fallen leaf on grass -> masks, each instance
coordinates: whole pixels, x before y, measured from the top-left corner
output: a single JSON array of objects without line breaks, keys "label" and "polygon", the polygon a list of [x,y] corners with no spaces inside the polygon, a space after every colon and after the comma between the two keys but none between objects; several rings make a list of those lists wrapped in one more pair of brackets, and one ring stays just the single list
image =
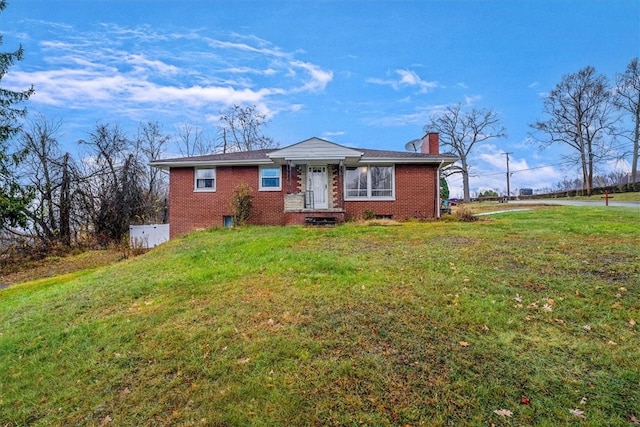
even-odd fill
[{"label": "fallen leaf on grass", "polygon": [[636,416],[632,415],[630,415],[629,419],[631,423],[635,425],[639,425],[640,427],[640,421]]},{"label": "fallen leaf on grass", "polygon": [[513,413],[512,412],[512,411],[505,409],[500,409],[492,411],[498,415],[505,417],[511,417]]},{"label": "fallen leaf on grass", "polygon": [[632,319],[626,324],[629,328],[634,328],[636,324],[636,321]]},{"label": "fallen leaf on grass", "polygon": [[99,425],[102,427],[106,425],[112,421],[112,419],[108,414],[106,417],[102,419]]},{"label": "fallen leaf on grass", "polygon": [[587,398],[586,397],[582,397],[582,399],[580,401],[580,405],[584,406],[587,402]]},{"label": "fallen leaf on grass", "polygon": [[459,344],[460,346],[465,348],[469,346],[469,343],[465,341],[460,341]]},{"label": "fallen leaf on grass", "polygon": [[586,417],[583,410],[579,409],[571,409],[570,412],[573,415],[579,418],[583,419],[587,418]]},{"label": "fallen leaf on grass", "polygon": [[591,331],[591,326],[589,325],[584,325],[582,328],[586,331]]},{"label": "fallen leaf on grass", "polygon": [[243,358],[245,359],[241,359],[236,362],[240,365],[246,364],[250,362],[251,359],[249,358]]},{"label": "fallen leaf on grass", "polygon": [[525,405],[530,403],[530,398],[526,397],[527,396],[522,396],[521,399],[520,403]]}]

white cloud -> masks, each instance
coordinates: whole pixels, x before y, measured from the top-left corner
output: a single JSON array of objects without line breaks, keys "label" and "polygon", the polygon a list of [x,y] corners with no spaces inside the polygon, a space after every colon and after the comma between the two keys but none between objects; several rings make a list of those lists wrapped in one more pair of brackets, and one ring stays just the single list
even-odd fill
[{"label": "white cloud", "polygon": [[410,88],[417,89],[420,94],[429,92],[440,86],[437,82],[430,82],[422,80],[420,76],[413,71],[404,69],[398,69],[394,71],[398,78],[383,79],[377,78],[370,78],[365,81],[374,84],[391,86],[394,90],[398,91],[404,88]]},{"label": "white cloud", "polygon": [[235,104],[253,104],[270,117],[280,111],[297,111],[303,108],[299,101],[289,106],[283,96],[289,94],[317,93],[323,91],[333,79],[333,72],[319,65],[299,58],[300,52],[287,52],[267,41],[254,36],[232,34],[216,39],[197,29],[183,32],[159,32],[148,26],[129,28],[111,24],[102,24],[94,31],[79,33],[72,27],[39,22],[51,29],[52,38],[39,44],[40,52],[35,52],[47,66],[13,70],[3,80],[7,87],[23,90],[33,85],[37,91],[30,100],[35,106],[63,106],[77,110],[84,109],[100,117],[117,112],[126,112],[132,117],[140,117],[134,111],[164,111],[168,113],[170,108],[193,119]]},{"label": "white cloud", "polygon": [[332,81],[333,77],[333,72],[324,70],[315,64],[299,61],[292,61],[291,66],[295,68],[300,68],[306,71],[310,78],[304,85],[294,90],[297,92],[304,92],[308,91],[315,92],[321,91],[325,89],[328,83]]},{"label": "white cloud", "polygon": [[163,75],[175,75],[181,70],[177,67],[159,60],[152,60],[141,54],[129,54],[124,57],[124,61],[134,66],[138,71],[145,72],[157,72]]},{"label": "white cloud", "polygon": [[[372,126],[393,127],[397,126],[416,125],[422,127],[428,123],[431,116],[436,116],[442,114],[446,111],[447,105],[445,104],[432,104],[434,105],[419,106],[415,107],[412,111],[399,114],[385,114],[378,112],[371,114],[371,118],[365,119],[365,123]],[[405,103],[404,99],[399,102]]]},{"label": "white cloud", "polygon": [[346,132],[342,131],[327,131],[323,133],[323,137],[327,138],[335,136],[341,136],[346,134]]},{"label": "white cloud", "polygon": [[481,100],[482,100],[482,96],[478,95],[473,95],[471,96],[467,96],[466,95],[464,104],[466,107],[470,107],[472,106]]}]

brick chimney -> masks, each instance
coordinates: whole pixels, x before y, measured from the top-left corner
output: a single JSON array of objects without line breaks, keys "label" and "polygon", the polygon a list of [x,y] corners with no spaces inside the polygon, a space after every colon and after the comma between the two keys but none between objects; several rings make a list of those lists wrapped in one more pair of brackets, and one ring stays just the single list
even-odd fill
[{"label": "brick chimney", "polygon": [[422,139],[423,143],[421,148],[421,152],[425,154],[430,154],[439,155],[439,134],[434,132],[430,132],[423,136]]}]

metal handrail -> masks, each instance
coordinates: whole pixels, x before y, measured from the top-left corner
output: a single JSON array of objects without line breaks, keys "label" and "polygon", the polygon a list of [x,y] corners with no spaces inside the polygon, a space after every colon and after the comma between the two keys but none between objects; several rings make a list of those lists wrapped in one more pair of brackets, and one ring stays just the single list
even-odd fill
[{"label": "metal handrail", "polygon": [[305,193],[305,208],[312,209],[314,209],[314,194],[313,190],[306,190]]}]

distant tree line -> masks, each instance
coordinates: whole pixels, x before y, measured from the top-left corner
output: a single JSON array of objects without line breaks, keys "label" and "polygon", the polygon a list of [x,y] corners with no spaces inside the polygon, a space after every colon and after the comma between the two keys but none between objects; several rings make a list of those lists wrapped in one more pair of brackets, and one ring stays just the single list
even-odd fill
[{"label": "distant tree line", "polygon": [[[555,145],[567,148],[569,152],[562,157],[566,164],[576,166],[581,174],[580,180],[583,193],[590,196],[595,185],[600,185],[597,181],[597,166],[603,162],[630,158],[631,169],[630,182],[639,182],[638,161],[640,149],[640,68],[637,57],[630,61],[624,72],[618,74],[613,83],[604,75],[596,72],[594,67],[588,66],[575,73],[565,75],[552,91],[543,98],[543,118],[530,125],[530,137],[541,150]],[[491,109],[472,108],[469,112],[460,104],[445,108],[441,113],[433,115],[425,128],[425,132],[439,132],[442,148],[460,157],[460,161],[442,171],[447,176],[462,174],[464,201],[470,201],[469,171],[474,161],[473,150],[480,144],[506,137],[506,132],[497,113]]]},{"label": "distant tree line", "polygon": [[[199,129],[186,125],[179,128],[177,138],[165,133],[158,122],[141,123],[134,137],[125,134],[117,124],[97,123],[86,139],[77,141],[78,150],[76,155],[62,149],[60,139],[61,121],[54,121],[41,116],[37,116],[22,127],[16,129],[16,135],[12,146],[17,160],[11,173],[21,192],[20,221],[11,221],[9,216],[3,227],[4,232],[27,239],[35,239],[43,246],[88,244],[102,246],[123,242],[128,235],[130,225],[138,224],[165,223],[168,219],[168,175],[163,171],[148,165],[164,156],[170,142],[175,141],[181,154],[193,156],[221,152],[223,146],[228,151],[237,151],[275,145],[270,139],[262,138],[254,145],[251,140],[242,140],[235,136],[233,140],[208,140]],[[234,106],[230,110],[244,119],[252,114],[255,120],[250,126],[261,126],[251,131],[255,134],[266,123],[253,107]],[[245,123],[236,124],[235,132],[240,132]],[[227,124],[227,116],[220,120]]]}]

